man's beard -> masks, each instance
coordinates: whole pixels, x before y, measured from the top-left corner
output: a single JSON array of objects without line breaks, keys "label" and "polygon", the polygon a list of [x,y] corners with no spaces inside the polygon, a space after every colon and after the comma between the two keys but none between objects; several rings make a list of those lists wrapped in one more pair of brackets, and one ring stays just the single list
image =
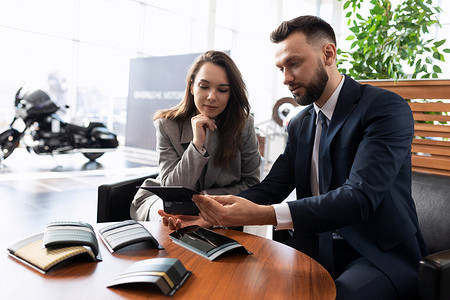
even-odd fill
[{"label": "man's beard", "polygon": [[303,106],[311,104],[319,99],[323,93],[329,78],[323,66],[319,60],[318,65],[315,72],[314,77],[309,85],[304,85],[306,92],[302,95],[298,96],[293,94],[295,100],[298,104]]}]

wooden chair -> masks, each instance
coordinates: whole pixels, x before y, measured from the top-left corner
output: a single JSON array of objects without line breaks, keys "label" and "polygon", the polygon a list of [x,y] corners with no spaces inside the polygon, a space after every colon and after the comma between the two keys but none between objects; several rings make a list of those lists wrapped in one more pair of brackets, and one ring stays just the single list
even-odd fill
[{"label": "wooden chair", "polygon": [[[412,171],[450,176],[450,122],[450,84],[450,80],[425,80],[402,80],[398,82],[387,80],[365,81],[360,81],[360,83],[365,83],[380,87],[394,92],[406,99],[411,100],[409,104],[412,110],[415,121],[415,137],[412,143]],[[433,102],[421,103],[421,99],[433,100]]]}]

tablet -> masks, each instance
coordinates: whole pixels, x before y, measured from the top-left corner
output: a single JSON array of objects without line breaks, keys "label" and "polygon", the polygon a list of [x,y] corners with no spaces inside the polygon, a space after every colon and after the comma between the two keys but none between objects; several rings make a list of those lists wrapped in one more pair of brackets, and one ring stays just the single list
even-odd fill
[{"label": "tablet", "polygon": [[193,194],[199,194],[199,192],[180,186],[140,186],[138,187],[147,190],[160,197],[163,201],[164,211],[169,214],[188,215],[198,215],[199,211],[192,199]]}]

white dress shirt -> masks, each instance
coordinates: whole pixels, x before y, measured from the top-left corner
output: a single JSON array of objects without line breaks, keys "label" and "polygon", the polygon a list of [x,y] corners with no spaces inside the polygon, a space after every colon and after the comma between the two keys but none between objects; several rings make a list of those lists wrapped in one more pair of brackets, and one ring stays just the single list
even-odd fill
[{"label": "white dress shirt", "polygon": [[[318,171],[318,157],[320,138],[322,127],[319,118],[316,118],[316,130],[313,150],[311,164],[311,189],[313,196],[319,196]],[[277,223],[276,230],[293,229],[293,222],[291,213],[288,205],[285,201],[279,204],[272,204],[276,214]],[[317,116],[320,110],[327,118],[327,123],[329,124],[333,114],[337,101],[339,95],[343,85],[345,77],[343,76],[338,86],[322,108],[318,106],[314,102],[314,108]],[[296,199],[291,201],[297,201]]]}]

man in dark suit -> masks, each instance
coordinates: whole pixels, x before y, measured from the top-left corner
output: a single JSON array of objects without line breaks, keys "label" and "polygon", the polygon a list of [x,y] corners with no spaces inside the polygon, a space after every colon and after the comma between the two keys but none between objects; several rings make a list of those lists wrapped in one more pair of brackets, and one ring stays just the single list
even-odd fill
[{"label": "man in dark suit", "polygon": [[[284,76],[284,82],[299,104],[308,106],[292,119],[288,128],[289,137],[284,153],[277,159],[269,173],[263,181],[237,196],[200,196],[194,198],[205,224],[228,226],[273,224],[278,229],[291,229],[292,237],[286,243],[308,254],[324,265],[335,279],[338,299],[412,299],[416,297],[417,268],[419,260],[426,252],[411,194],[411,143],[414,132],[414,122],[410,108],[404,99],[394,93],[368,85],[362,85],[339,73],[336,64],[336,41],[334,32],[330,25],[319,18],[311,16],[303,16],[283,23],[272,33],[271,38],[276,45],[276,64]],[[298,200],[287,202],[282,202],[295,187]],[[164,222],[173,228],[180,226],[180,220],[163,218]]]}]

